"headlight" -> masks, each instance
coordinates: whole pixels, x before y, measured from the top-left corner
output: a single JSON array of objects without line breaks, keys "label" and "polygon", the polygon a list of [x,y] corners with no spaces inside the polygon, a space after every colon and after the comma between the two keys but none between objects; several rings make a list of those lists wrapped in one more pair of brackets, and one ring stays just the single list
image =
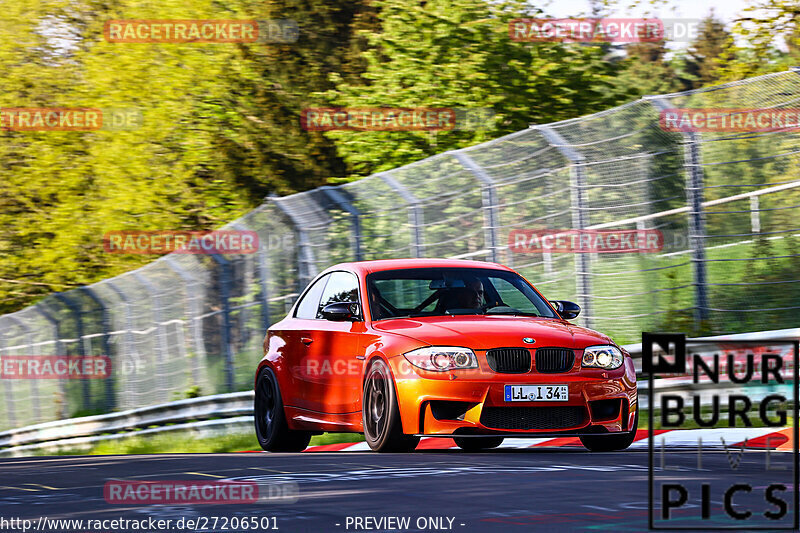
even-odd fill
[{"label": "headlight", "polygon": [[582,367],[594,367],[609,370],[619,368],[623,362],[623,356],[621,352],[617,347],[610,345],[601,345],[599,346],[592,346],[585,349],[582,361]]},{"label": "headlight", "polygon": [[434,371],[444,371],[461,369],[478,368],[476,356],[471,349],[462,347],[438,346],[419,348],[403,355],[412,365],[425,370]]}]

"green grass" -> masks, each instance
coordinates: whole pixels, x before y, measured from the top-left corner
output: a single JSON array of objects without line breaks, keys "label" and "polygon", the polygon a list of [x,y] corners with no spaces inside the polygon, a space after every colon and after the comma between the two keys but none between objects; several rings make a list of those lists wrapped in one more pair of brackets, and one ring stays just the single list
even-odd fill
[{"label": "green grass", "polygon": [[[101,442],[92,446],[62,449],[57,452],[36,451],[33,455],[113,455],[136,454],[181,453],[226,453],[261,450],[254,433],[237,433],[213,437],[196,437],[187,432],[183,434],[169,434],[135,435],[117,440]],[[352,433],[326,433],[312,437],[310,446],[363,441],[363,435]],[[686,422],[679,428],[668,429],[693,429],[698,427],[691,415],[691,409],[686,409]],[[648,418],[646,410],[641,413],[638,428],[648,429]],[[750,416],[754,427],[763,427],[757,411],[752,411]],[[661,429],[659,413],[655,412],[655,429]],[[717,428],[724,427],[727,422],[727,418],[716,423]],[[786,427],[792,427],[793,421],[791,417],[787,417]],[[709,419],[707,413],[703,419]]]},{"label": "green grass", "polygon": [[[680,427],[669,426],[663,429],[675,430],[694,429],[701,429],[693,417],[691,408],[684,408],[685,419]],[[748,412],[752,427],[757,428],[766,427],[759,415],[757,408]],[[719,429],[727,427],[728,421],[728,412],[721,406],[720,418],[717,422],[711,429]],[[638,429],[647,429],[649,426],[649,416],[647,410],[642,410],[638,424]],[[654,413],[654,429],[662,429],[660,414],[659,410]],[[793,427],[793,418],[787,414],[786,425],[774,428],[776,431],[788,427]],[[702,411],[702,419],[706,421],[711,419],[710,408],[704,408]],[[739,418],[735,418],[736,428],[741,428],[745,427]],[[772,412],[770,418],[776,418]],[[673,415],[670,420],[675,420]]]},{"label": "green grass", "polygon": [[[36,452],[35,455],[108,455],[131,454],[186,453],[222,453],[261,450],[254,433],[240,433],[211,437],[196,437],[188,434],[157,434],[140,436],[136,435],[120,439],[101,442],[89,447],[77,447],[59,450],[58,452]],[[310,446],[348,442],[361,442],[363,438],[362,434],[346,433],[326,433],[312,437]]]},{"label": "green grass", "polygon": [[325,433],[325,434],[312,437],[310,446],[341,443],[356,442],[364,441],[363,435],[355,433]]}]

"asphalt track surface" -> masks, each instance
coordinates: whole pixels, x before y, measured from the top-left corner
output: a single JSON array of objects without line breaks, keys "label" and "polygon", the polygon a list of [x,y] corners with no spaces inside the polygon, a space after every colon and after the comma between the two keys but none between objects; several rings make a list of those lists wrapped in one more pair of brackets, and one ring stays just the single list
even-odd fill
[{"label": "asphalt track surface", "polygon": [[[430,450],[408,454],[340,453],[290,454],[253,453],[13,458],[0,460],[0,517],[9,518],[88,519],[137,518],[171,519],[209,517],[272,517],[280,532],[408,531],[505,532],[550,531],[644,531],[648,529],[648,451],[589,453],[581,449],[538,448],[472,453],[455,450]],[[655,480],[681,480],[691,490],[687,504],[673,515],[679,526],[733,526],[746,531],[758,523],[772,527],[792,525],[794,505],[792,453],[770,453],[770,471],[766,469],[767,452],[746,449],[735,469],[731,465],[738,455],[720,450],[704,450],[699,466],[696,450],[667,450],[662,471],[659,452],[655,456]],[[230,479],[255,481],[264,486],[277,483],[292,483],[297,489],[295,501],[221,505],[111,504],[104,499],[103,487],[108,480],[182,480],[221,481]],[[787,483],[788,516],[781,522],[769,522],[760,514],[775,507],[764,502],[764,488],[775,482]],[[753,487],[752,495],[740,494],[735,497],[736,509],[751,508],[755,519],[733,523],[724,513],[722,502],[724,489],[735,483],[746,483]],[[354,517],[391,517],[409,517],[410,528],[400,529],[372,522],[355,528]],[[701,482],[711,483],[711,520],[699,523]],[[427,517],[448,517],[440,525]],[[225,531],[208,524],[205,531]],[[84,527],[73,531],[101,531]],[[6,527],[3,531],[22,531]]]}]

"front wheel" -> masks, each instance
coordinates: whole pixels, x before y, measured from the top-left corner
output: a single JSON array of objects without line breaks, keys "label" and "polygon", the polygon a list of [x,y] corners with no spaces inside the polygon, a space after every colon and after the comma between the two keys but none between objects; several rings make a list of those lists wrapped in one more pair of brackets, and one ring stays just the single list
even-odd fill
[{"label": "front wheel", "polygon": [[598,435],[584,436],[580,437],[580,441],[589,451],[596,452],[605,452],[620,451],[628,448],[633,442],[635,438],[638,426],[638,407],[632,428],[629,432],[617,435]]},{"label": "front wheel", "polygon": [[289,429],[283,407],[282,399],[275,375],[271,368],[265,367],[258,375],[255,391],[254,412],[256,433],[259,443],[264,450],[274,452],[300,452],[307,448],[311,438],[311,433],[306,431],[298,431]]},{"label": "front wheel", "polygon": [[495,448],[501,445],[504,439],[503,437],[454,437],[455,444],[460,448],[466,451],[477,451]]},{"label": "front wheel", "polygon": [[370,366],[365,378],[362,402],[362,419],[364,430],[365,440],[372,450],[379,452],[409,452],[415,449],[420,439],[403,433],[398,404],[393,381],[388,366],[381,359],[376,359]]}]

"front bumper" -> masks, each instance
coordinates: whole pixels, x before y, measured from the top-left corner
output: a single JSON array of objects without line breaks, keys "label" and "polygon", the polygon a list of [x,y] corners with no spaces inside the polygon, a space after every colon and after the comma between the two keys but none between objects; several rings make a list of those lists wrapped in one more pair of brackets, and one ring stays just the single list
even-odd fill
[{"label": "front bumper", "polygon": [[[468,377],[460,376],[458,371],[450,373],[412,372],[396,378],[397,393],[404,433],[433,436],[472,435],[499,435],[532,436],[613,433],[629,431],[633,426],[637,405],[635,372],[631,358],[626,358],[625,365],[614,371],[576,368],[568,372],[555,374],[504,374],[487,371],[471,372]],[[568,400],[559,402],[505,401],[503,388],[507,385],[564,384],[568,386],[569,394]]]}]

